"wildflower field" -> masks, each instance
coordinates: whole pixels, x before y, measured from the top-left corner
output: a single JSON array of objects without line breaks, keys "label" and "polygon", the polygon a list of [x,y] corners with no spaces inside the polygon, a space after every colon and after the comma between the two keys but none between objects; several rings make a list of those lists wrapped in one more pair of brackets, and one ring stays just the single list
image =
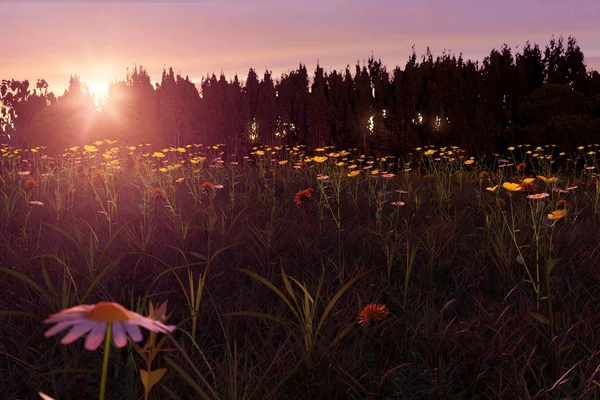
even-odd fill
[{"label": "wildflower field", "polygon": [[54,398],[59,399],[421,399],[522,398],[533,399],[600,398],[600,181],[597,143],[581,147],[569,155],[554,146],[511,146],[502,154],[471,156],[457,147],[420,147],[401,157],[367,156],[350,149],[259,146],[244,155],[229,154],[223,145],[192,144],[176,148],[157,149],[148,144],[129,145],[106,139],[49,156],[42,147],[24,150],[0,146],[0,399]]}]

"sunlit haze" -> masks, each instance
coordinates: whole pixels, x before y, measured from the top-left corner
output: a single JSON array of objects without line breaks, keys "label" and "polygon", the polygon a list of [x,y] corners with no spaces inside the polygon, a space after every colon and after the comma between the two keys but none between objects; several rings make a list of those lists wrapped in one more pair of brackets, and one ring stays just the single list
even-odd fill
[{"label": "sunlit haze", "polygon": [[0,32],[3,38],[16,38],[0,67],[2,77],[13,79],[45,79],[55,93],[62,94],[71,74],[78,74],[96,96],[106,96],[110,82],[124,78],[128,68],[143,64],[153,81],[159,80],[163,67],[169,67],[198,83],[205,74],[224,72],[229,79],[236,73],[244,81],[251,66],[260,72],[271,69],[276,77],[304,63],[311,72],[318,62],[327,70],[340,69],[366,59],[372,54],[390,68],[405,64],[414,44],[418,55],[423,54],[428,45],[435,56],[446,49],[467,59],[481,59],[505,42],[517,52],[528,40],[545,46],[552,36],[574,36],[585,55],[588,68],[600,69],[600,3],[596,0],[579,0],[574,2],[517,0],[490,2],[470,0],[410,1],[374,0],[368,1],[342,0],[324,1],[199,1],[181,3],[143,2],[104,3],[99,1],[79,2],[26,1],[2,2],[0,7],[3,17]]}]

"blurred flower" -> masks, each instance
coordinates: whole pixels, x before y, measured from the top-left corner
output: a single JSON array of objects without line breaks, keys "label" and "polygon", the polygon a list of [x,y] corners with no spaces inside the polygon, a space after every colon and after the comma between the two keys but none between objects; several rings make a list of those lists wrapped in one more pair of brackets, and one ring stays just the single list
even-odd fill
[{"label": "blurred flower", "polygon": [[166,193],[163,189],[158,187],[155,187],[151,189],[152,195],[156,198],[160,198],[164,197]]},{"label": "blurred flower", "polygon": [[203,191],[208,191],[213,189],[214,187],[214,186],[211,182],[205,181],[207,182],[202,183],[201,187]]},{"label": "blurred flower", "polygon": [[543,181],[547,184],[553,183],[557,181],[559,179],[556,177],[551,177],[547,178],[543,176],[537,176],[539,179]]},{"label": "blurred flower", "polygon": [[24,184],[25,188],[29,188],[28,189],[37,187],[39,186],[37,182],[34,178],[30,177],[28,177]]},{"label": "blurred flower", "polygon": [[312,199],[312,194],[313,190],[312,188],[308,188],[308,189],[298,191],[294,197],[294,202],[296,205],[300,205]]},{"label": "blurred flower", "polygon": [[542,199],[546,198],[550,196],[549,193],[538,193],[536,194],[532,194],[527,196],[528,199],[534,199],[534,200],[538,199]]},{"label": "blurred flower", "polygon": [[398,202],[391,202],[392,205],[397,206],[404,206],[405,204],[405,203],[401,201],[396,201]]},{"label": "blurred flower", "polygon": [[464,164],[466,165],[470,165],[474,163],[475,161],[473,159],[469,159],[465,161]]},{"label": "blurred flower", "polygon": [[117,348],[123,348],[127,343],[128,336],[136,343],[143,339],[140,326],[150,331],[163,333],[175,331],[175,325],[166,325],[157,320],[149,318],[128,310],[119,304],[112,302],[100,302],[94,305],[81,305],[66,309],[47,318],[43,323],[55,325],[45,332],[44,337],[52,337],[67,328],[71,328],[68,334],[61,340],[61,344],[70,344],[89,332],[85,342],[85,348],[91,351],[95,350],[104,342],[107,326],[111,323],[114,343]]},{"label": "blurred flower", "polygon": [[556,202],[556,207],[559,208],[567,208],[569,206],[569,202],[568,201],[564,199],[561,199]]},{"label": "blurred flower", "polygon": [[560,210],[555,210],[551,213],[547,215],[549,220],[558,220],[562,218],[566,215],[567,210],[565,209],[558,209]]},{"label": "blurred flower", "polygon": [[43,206],[44,204],[43,202],[34,200],[35,201],[30,201],[29,204],[36,206]]},{"label": "blurred flower", "polygon": [[387,309],[386,305],[373,304],[369,304],[363,308],[358,317],[358,323],[364,326],[368,325],[372,321],[381,321],[385,319],[389,315],[389,311]]},{"label": "blurred flower", "polygon": [[522,189],[521,185],[517,184],[518,183],[504,182],[502,185],[503,188],[511,192],[521,191]]},{"label": "blurred flower", "polygon": [[525,178],[520,185],[522,193],[523,192],[532,192],[536,190],[536,188],[534,184],[533,185],[534,178]]},{"label": "blurred flower", "polygon": [[497,200],[497,204],[498,204],[500,208],[505,208],[506,206],[507,205],[505,200],[500,198]]},{"label": "blurred flower", "polygon": [[524,171],[526,167],[526,164],[524,163],[519,163],[516,168],[518,172],[519,171]]}]

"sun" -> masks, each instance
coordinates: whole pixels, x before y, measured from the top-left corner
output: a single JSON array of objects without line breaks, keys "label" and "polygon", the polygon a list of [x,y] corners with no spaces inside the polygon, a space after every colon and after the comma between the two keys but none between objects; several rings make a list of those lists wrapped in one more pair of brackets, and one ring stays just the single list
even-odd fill
[{"label": "sun", "polygon": [[105,101],[108,95],[109,88],[110,84],[105,81],[91,81],[86,84],[91,95],[93,95],[97,103]]}]

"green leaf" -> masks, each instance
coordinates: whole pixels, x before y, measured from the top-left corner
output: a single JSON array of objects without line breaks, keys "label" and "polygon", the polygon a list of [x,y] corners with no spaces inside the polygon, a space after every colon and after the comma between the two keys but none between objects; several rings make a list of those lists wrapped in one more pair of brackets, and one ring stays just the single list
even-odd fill
[{"label": "green leaf", "polygon": [[149,393],[154,385],[156,385],[162,378],[167,371],[166,367],[155,370],[149,372],[145,370],[140,370],[140,376],[143,384],[147,392]]},{"label": "green leaf", "polygon": [[545,317],[539,313],[533,311],[528,313],[534,318],[540,322],[549,326],[551,325],[549,320]]},{"label": "green leaf", "polygon": [[255,272],[244,269],[237,269],[237,270],[246,274],[250,276],[256,280],[262,283],[274,292],[277,296],[281,298],[291,311],[298,320],[299,318],[298,313],[292,304],[286,296],[276,287],[270,282],[266,279],[255,273]]},{"label": "green leaf", "polygon": [[25,275],[11,269],[0,267],[0,272],[4,272],[20,280],[28,285],[37,292],[40,297],[44,299],[51,309],[54,303],[52,299],[46,291],[41,288],[38,284]]},{"label": "green leaf", "polygon": [[546,262],[546,273],[549,274],[551,273],[555,266],[561,259],[559,258],[555,259],[548,259]]},{"label": "green leaf", "polygon": [[200,397],[205,400],[211,400],[211,397],[196,383],[194,379],[187,374],[183,368],[168,358],[165,358],[165,361],[193,388]]}]

